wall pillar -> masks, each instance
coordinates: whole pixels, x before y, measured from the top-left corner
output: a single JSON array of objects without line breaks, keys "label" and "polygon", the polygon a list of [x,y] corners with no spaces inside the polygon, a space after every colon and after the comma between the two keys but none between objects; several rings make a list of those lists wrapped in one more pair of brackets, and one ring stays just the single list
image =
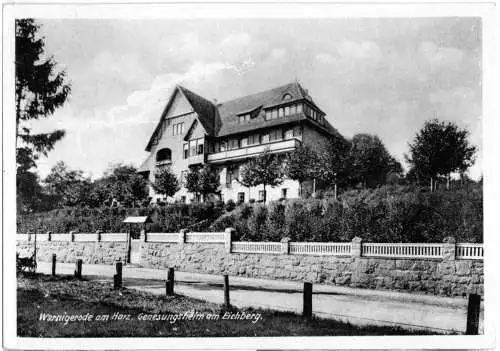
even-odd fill
[{"label": "wall pillar", "polygon": [[53,232],[49,231],[47,233],[48,236],[47,241],[51,241],[52,239],[52,233]]},{"label": "wall pillar", "polygon": [[362,239],[359,237],[354,237],[351,242],[351,257],[354,258],[360,258],[362,253]]},{"label": "wall pillar", "polygon": [[189,231],[186,229],[181,229],[179,233],[179,237],[178,242],[180,245],[184,245],[184,244],[186,241],[186,233]]},{"label": "wall pillar", "polygon": [[455,261],[456,257],[456,239],[453,237],[447,237],[443,239],[443,245],[442,249],[443,261]]},{"label": "wall pillar", "polygon": [[101,235],[102,231],[101,230],[97,230],[96,232],[97,236],[97,242],[100,242],[101,240]]},{"label": "wall pillar", "polygon": [[74,237],[75,231],[71,231],[69,232],[70,236],[70,241],[73,242],[74,242]]},{"label": "wall pillar", "polygon": [[224,234],[224,238],[225,252],[227,253],[231,253],[232,240],[234,239],[236,234],[236,230],[233,228],[226,228]]},{"label": "wall pillar", "polygon": [[290,238],[286,237],[284,238],[282,238],[280,242],[281,244],[281,254],[285,255],[289,255],[289,246]]}]

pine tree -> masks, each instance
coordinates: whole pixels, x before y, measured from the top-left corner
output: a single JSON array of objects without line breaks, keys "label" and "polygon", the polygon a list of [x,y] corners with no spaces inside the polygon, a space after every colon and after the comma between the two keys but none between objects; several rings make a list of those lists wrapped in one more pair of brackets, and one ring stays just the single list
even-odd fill
[{"label": "pine tree", "polygon": [[[30,170],[36,166],[36,162],[41,155],[46,156],[48,152],[52,150],[56,142],[62,139],[65,134],[64,130],[57,130],[46,133],[32,134],[29,121],[49,117],[66,102],[71,90],[70,84],[66,81],[66,71],[57,69],[57,63],[52,56],[46,58],[44,50],[44,38],[38,35],[39,27],[32,18],[16,20],[15,61],[16,137],[17,188],[18,204],[23,204],[21,210],[35,210],[35,194],[30,194],[29,189],[34,189],[39,187],[37,176]],[[33,204],[29,202],[33,196]]]}]

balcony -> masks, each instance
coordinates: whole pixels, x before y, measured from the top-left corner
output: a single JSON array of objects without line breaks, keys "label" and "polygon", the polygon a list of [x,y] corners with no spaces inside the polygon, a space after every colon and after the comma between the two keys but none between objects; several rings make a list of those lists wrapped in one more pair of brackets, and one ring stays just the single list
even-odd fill
[{"label": "balcony", "polygon": [[214,163],[218,163],[235,160],[239,160],[256,156],[262,153],[267,149],[272,153],[278,153],[282,152],[291,151],[295,149],[300,146],[300,140],[294,138],[288,140],[273,142],[265,144],[261,144],[247,147],[224,151],[219,152],[210,154],[207,157],[207,162]]},{"label": "balcony", "polygon": [[202,164],[204,163],[204,154],[201,154],[197,155],[188,157],[188,161],[189,165],[193,165]]},{"label": "balcony", "polygon": [[156,161],[156,166],[159,167],[169,165],[173,164],[171,160],[162,160],[160,161]]}]

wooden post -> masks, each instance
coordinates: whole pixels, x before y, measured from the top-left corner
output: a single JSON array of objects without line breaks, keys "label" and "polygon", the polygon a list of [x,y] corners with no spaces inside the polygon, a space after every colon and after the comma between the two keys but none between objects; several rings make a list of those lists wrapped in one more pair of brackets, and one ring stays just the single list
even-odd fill
[{"label": "wooden post", "polygon": [[56,274],[56,254],[53,254],[52,257],[52,276],[55,276]]},{"label": "wooden post", "polygon": [[230,290],[229,283],[229,277],[226,273],[224,276],[224,306],[228,308],[230,307],[230,301],[229,288]]},{"label": "wooden post", "polygon": [[479,324],[480,308],[481,296],[476,294],[470,294],[468,302],[467,323],[466,330],[466,335],[478,335],[479,331]]},{"label": "wooden post", "polygon": [[312,283],[308,282],[304,282],[303,297],[303,317],[309,319],[313,318],[312,317]]},{"label": "wooden post", "polygon": [[174,285],[172,281],[170,280],[166,280],[165,284],[166,294],[168,296],[173,296],[174,294],[174,290],[173,292]]},{"label": "wooden post", "polygon": [[174,267],[170,267],[168,271],[168,275],[166,285],[166,294],[170,296],[173,296],[174,294],[174,288],[175,276],[174,278],[175,272]]},{"label": "wooden post", "polygon": [[120,261],[116,262],[116,276],[115,289],[118,289],[122,287],[122,263],[123,262]]},{"label": "wooden post", "polygon": [[113,276],[113,288],[116,289],[114,290],[119,289],[118,279],[118,275],[116,274],[114,275]]},{"label": "wooden post", "polygon": [[83,261],[82,259],[78,259],[76,262],[76,269],[74,273],[74,274],[76,278],[81,279],[82,277],[82,267]]}]

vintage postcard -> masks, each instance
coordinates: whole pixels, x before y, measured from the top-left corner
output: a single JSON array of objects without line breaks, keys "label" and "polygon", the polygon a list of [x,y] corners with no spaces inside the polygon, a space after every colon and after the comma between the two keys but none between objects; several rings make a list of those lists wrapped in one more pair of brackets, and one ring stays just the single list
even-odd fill
[{"label": "vintage postcard", "polygon": [[495,132],[493,86],[493,3],[434,4],[242,3],[180,3],[156,4],[6,4],[3,9],[3,179],[4,347],[15,349],[311,349],[494,348],[495,271],[495,234],[491,223],[495,209]]}]

